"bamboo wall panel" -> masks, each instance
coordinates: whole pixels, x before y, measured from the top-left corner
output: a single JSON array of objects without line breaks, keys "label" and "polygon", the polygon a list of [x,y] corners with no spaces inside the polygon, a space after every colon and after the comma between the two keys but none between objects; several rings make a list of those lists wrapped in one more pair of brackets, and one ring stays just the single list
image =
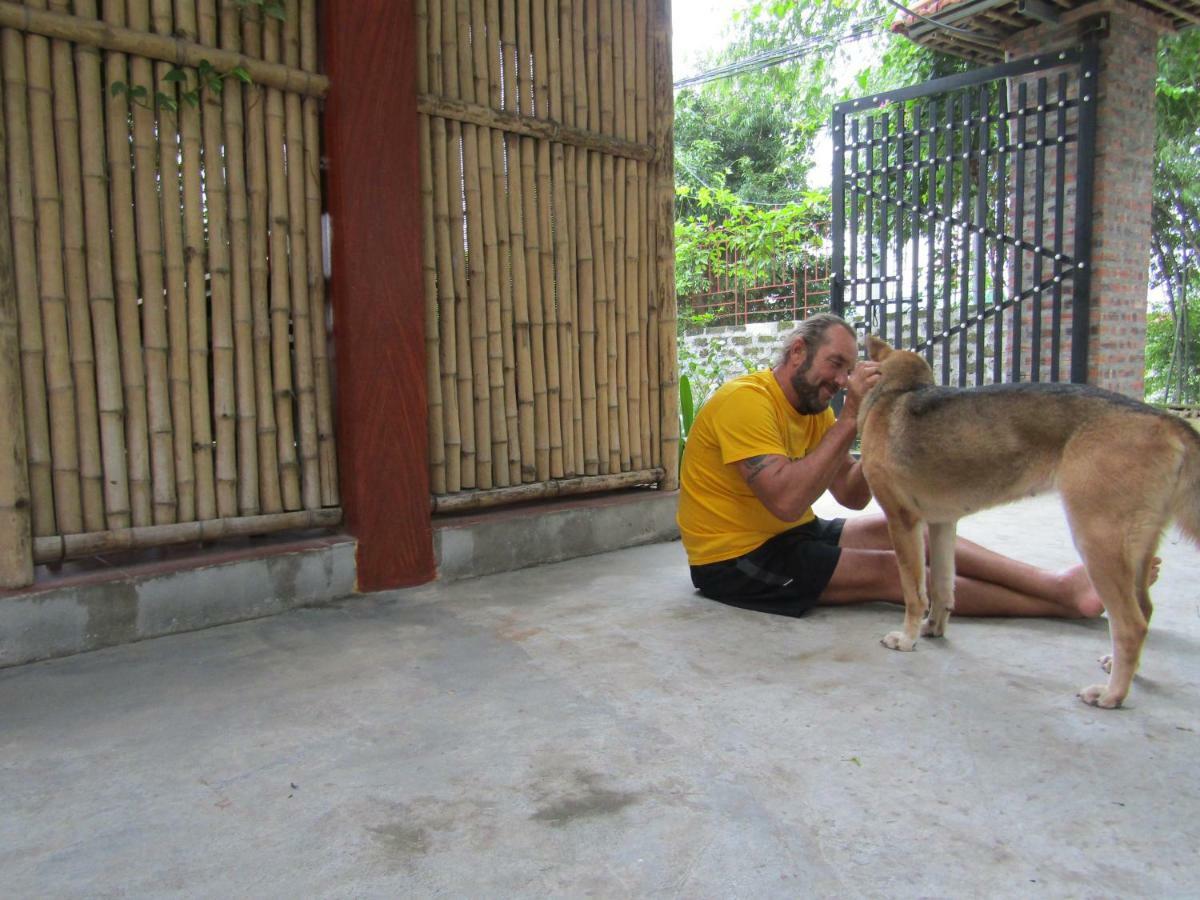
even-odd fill
[{"label": "bamboo wall panel", "polygon": [[675,487],[678,434],[674,339],[673,272],[662,264],[673,256],[672,222],[662,200],[673,194],[668,3],[627,0],[423,0],[417,7],[422,176],[431,485],[435,511],[450,511],[558,495],[569,491],[617,489],[641,482]]},{"label": "bamboo wall panel", "polygon": [[28,491],[27,524],[38,561],[173,541],[329,523],[340,517],[321,237],[319,101],[329,84],[317,69],[316,1],[286,0],[281,21],[255,5],[204,0],[29,0],[0,3],[0,73],[3,79],[4,276],[12,282],[12,302],[0,319],[4,341],[15,340],[12,370],[0,382],[6,409],[22,410],[18,471],[0,473],[0,504]]}]

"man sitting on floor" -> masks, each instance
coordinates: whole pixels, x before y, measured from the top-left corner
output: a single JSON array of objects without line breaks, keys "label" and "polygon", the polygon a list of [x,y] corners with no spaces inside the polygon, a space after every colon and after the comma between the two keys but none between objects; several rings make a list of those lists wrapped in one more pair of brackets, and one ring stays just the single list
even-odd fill
[{"label": "man sitting on floor", "polygon": [[[786,337],[776,367],[741,377],[722,385],[703,405],[689,433],[682,464],[678,520],[695,587],[706,597],[746,609],[799,617],[813,606],[884,600],[903,603],[899,572],[883,515],[826,520],[814,516],[811,506],[827,489],[841,505],[862,510],[872,499],[860,465],[849,453],[857,434],[857,416],[863,399],[879,376],[877,363],[859,360],[856,333],[845,321],[828,313],[809,317]],[[1056,574],[1003,556],[960,538],[956,546],[955,614],[959,615],[1093,617],[1104,609],[1081,565]],[[842,388],[847,392],[841,414],[835,417],[829,403]]]}]

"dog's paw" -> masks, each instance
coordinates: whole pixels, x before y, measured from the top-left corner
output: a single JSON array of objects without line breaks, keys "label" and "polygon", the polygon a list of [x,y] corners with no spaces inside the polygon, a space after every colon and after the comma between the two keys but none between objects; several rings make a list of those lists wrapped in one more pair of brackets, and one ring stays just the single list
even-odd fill
[{"label": "dog's paw", "polygon": [[907,652],[914,650],[916,641],[908,636],[904,631],[894,631],[889,633],[881,640],[881,644],[890,649]]},{"label": "dog's paw", "polygon": [[1097,659],[1104,672],[1111,674],[1113,662],[1113,657],[1111,654],[1107,654]]},{"label": "dog's paw", "polygon": [[1115,696],[1109,693],[1107,684],[1096,684],[1082,689],[1078,695],[1081,700],[1089,705],[1107,709],[1113,709],[1120,706],[1124,698]]},{"label": "dog's paw", "polygon": [[941,637],[945,634],[946,621],[946,617],[940,617],[937,619],[927,618],[922,621],[920,632],[921,636],[936,637]]}]

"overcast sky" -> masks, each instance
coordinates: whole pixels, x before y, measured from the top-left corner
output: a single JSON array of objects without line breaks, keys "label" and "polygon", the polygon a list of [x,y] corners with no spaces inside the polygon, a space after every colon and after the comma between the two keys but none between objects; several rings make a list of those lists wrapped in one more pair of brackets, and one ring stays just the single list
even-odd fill
[{"label": "overcast sky", "polygon": [[673,55],[673,79],[677,80],[698,72],[697,60],[702,53],[720,46],[724,43],[722,32],[732,24],[734,10],[745,7],[750,0],[672,0]]}]

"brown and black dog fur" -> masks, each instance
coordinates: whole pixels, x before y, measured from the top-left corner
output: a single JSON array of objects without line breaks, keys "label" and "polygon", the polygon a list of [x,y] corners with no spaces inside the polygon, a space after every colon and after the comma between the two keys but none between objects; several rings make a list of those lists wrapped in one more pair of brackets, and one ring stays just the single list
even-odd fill
[{"label": "brown and black dog fur", "polygon": [[[880,363],[881,378],[865,399],[859,414],[863,471],[885,515],[898,560],[905,601],[903,630],[888,633],[882,642],[891,649],[912,650],[919,635],[943,636],[953,604],[955,527],[957,520],[971,513],[1054,489],[1060,493],[1076,547],[1109,616],[1112,646],[1108,684],[1089,685],[1078,694],[1087,704],[1115,708],[1127,697],[1153,610],[1148,589],[1153,559],[1162,533],[1173,519],[1187,536],[1200,545],[1200,436],[1186,422],[1136,401],[1092,387],[1062,384],[999,384],[970,389],[935,387],[932,371],[921,355],[897,350],[872,335],[868,340],[868,357]],[[929,538],[930,590],[926,591],[925,525]]]}]

